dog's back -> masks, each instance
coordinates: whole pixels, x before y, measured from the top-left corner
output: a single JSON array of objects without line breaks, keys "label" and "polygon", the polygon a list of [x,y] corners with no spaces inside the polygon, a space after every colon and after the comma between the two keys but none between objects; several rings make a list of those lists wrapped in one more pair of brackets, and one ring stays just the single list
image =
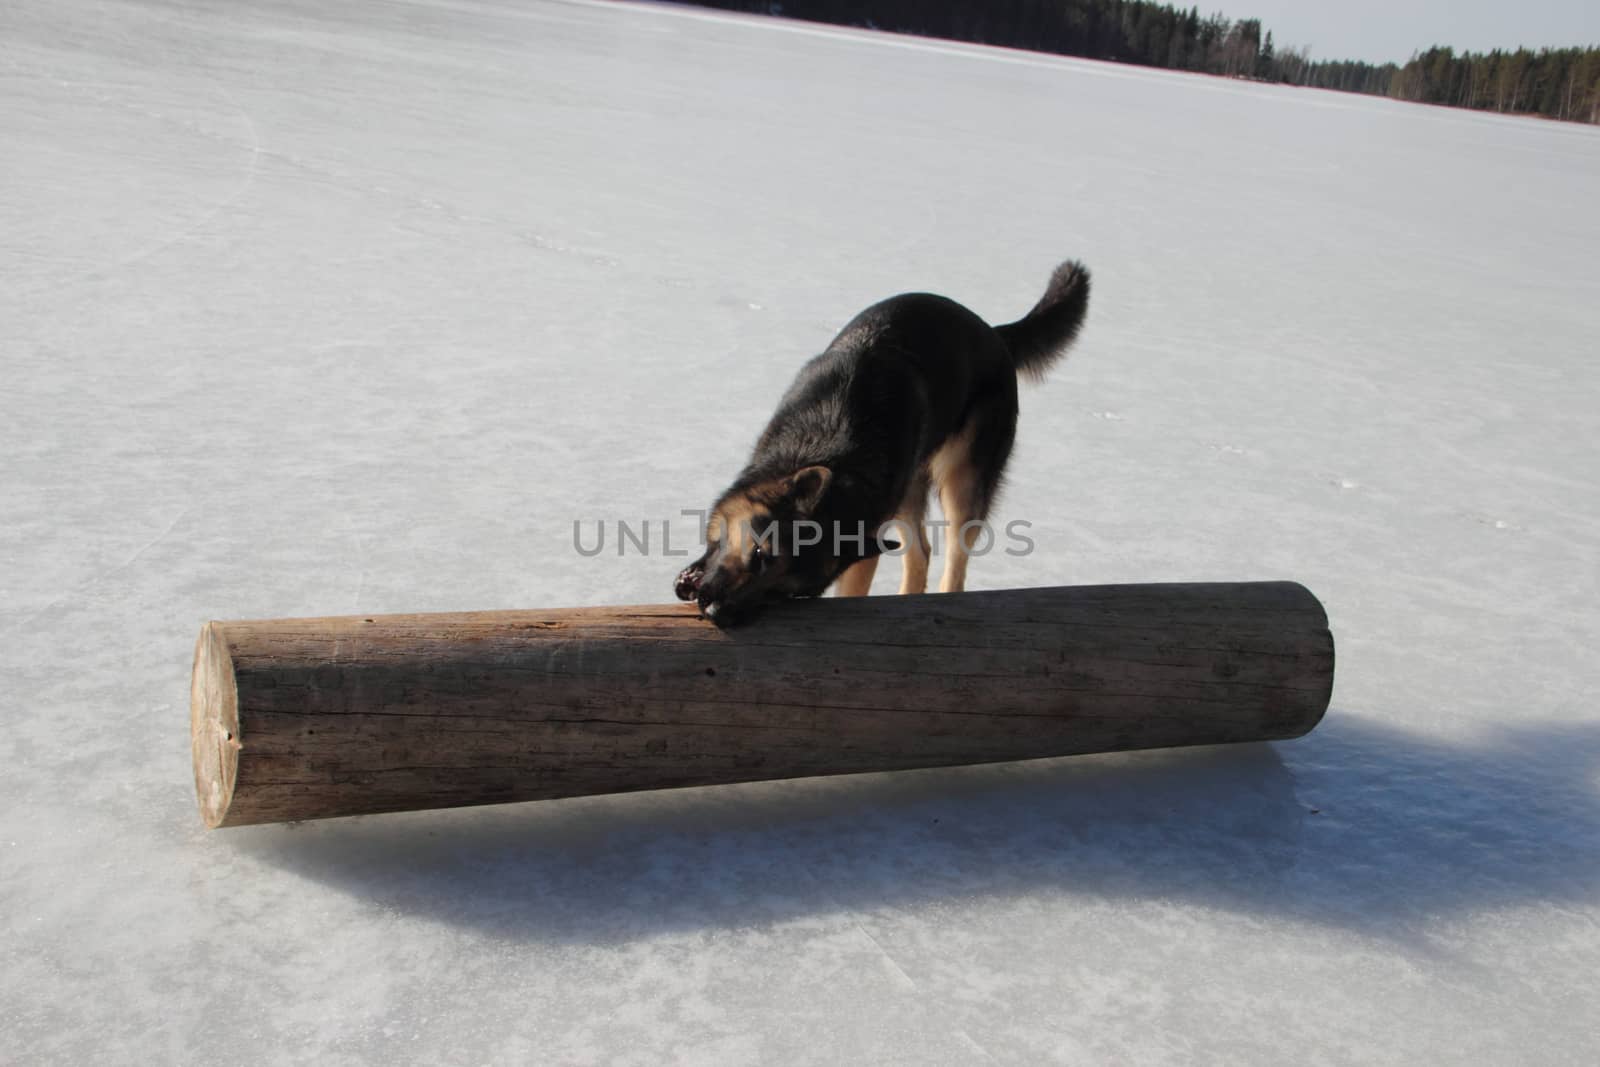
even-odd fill
[{"label": "dog's back", "polygon": [[889,479],[901,491],[941,445],[960,433],[977,411],[987,406],[1009,407],[1009,421],[1014,424],[1017,376],[1037,379],[1071,346],[1088,309],[1089,274],[1082,265],[1071,261],[1057,268],[1043,297],[1023,319],[995,328],[955,300],[929,293],[910,293],[891,297],[862,311],[843,328],[821,355],[806,363],[783,398],[756,447],[752,462],[765,475],[804,452],[811,462],[821,462],[818,446],[832,459],[872,460],[863,450],[887,450],[879,461],[904,477]]},{"label": "dog's back", "polygon": [[760,479],[803,456],[885,482],[884,493],[897,497],[934,447],[959,429],[968,414],[973,396],[1016,380],[1008,355],[995,330],[964,306],[936,294],[914,293],[895,296],[864,310],[842,329],[822,354],[807,362],[783,397],[756,446],[748,473]]}]

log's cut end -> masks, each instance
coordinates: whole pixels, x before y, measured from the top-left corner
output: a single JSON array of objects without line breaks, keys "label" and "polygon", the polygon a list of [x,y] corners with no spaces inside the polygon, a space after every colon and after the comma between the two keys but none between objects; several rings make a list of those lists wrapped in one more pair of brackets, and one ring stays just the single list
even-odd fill
[{"label": "log's cut end", "polygon": [[1270,585],[1283,588],[1291,600],[1297,600],[1303,605],[1306,615],[1305,626],[1309,667],[1308,712],[1299,726],[1271,740],[1293,740],[1306,736],[1320,724],[1330,706],[1335,679],[1336,643],[1330,628],[1330,621],[1325,607],[1317,596],[1305,585],[1291,580],[1271,583],[1258,583],[1264,587]]},{"label": "log's cut end", "polygon": [[197,800],[206,826],[214,829],[223,823],[232,801],[236,783],[241,742],[239,726],[237,690],[231,655],[220,627],[212,623],[205,623],[197,640],[191,684],[191,736]]}]

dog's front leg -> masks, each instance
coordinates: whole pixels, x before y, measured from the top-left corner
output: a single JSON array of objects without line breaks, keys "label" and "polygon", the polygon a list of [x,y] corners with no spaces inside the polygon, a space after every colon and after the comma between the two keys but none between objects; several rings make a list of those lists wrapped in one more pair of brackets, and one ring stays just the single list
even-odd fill
[{"label": "dog's front leg", "polygon": [[903,573],[899,591],[901,595],[914,595],[926,592],[930,560],[930,547],[921,515],[916,518],[906,543],[906,550],[902,558]]},{"label": "dog's front leg", "polygon": [[877,568],[879,557],[875,555],[859,561],[848,568],[839,578],[836,587],[839,596],[864,596],[868,595]]}]

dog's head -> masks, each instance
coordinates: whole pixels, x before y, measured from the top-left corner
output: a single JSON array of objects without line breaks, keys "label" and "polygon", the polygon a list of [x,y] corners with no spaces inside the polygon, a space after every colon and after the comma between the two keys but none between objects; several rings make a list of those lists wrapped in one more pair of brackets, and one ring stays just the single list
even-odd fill
[{"label": "dog's head", "polygon": [[706,554],[679,573],[674,587],[678,599],[697,602],[703,615],[721,627],[747,622],[768,602],[786,598],[819,596],[854,562],[897,547],[877,541],[874,530],[858,530],[859,523],[851,521],[847,530],[837,508],[830,506],[835,477],[827,466],[811,466],[782,477],[735,487],[721,497],[706,520]]}]

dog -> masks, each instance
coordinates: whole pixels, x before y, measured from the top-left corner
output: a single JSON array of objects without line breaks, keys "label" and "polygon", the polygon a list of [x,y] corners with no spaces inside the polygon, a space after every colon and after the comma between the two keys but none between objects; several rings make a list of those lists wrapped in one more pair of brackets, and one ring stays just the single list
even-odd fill
[{"label": "dog", "polygon": [[837,581],[839,595],[866,595],[881,554],[903,547],[880,534],[891,521],[907,531],[900,594],[923,593],[927,584],[930,548],[924,524],[929,492],[936,492],[951,535],[940,591],[964,589],[969,554],[1000,488],[1016,432],[1019,375],[1036,380],[1070,348],[1086,317],[1091,274],[1082,264],[1070,260],[1057,267],[1042,298],[1022,320],[994,327],[954,300],[927,293],[901,294],[870,307],[851,320],[821,354],[805,364],[777,407],[744,468],[706,514],[706,553],[676,576],[677,598],[696,602],[703,616],[721,627],[743,624],[776,599],[818,596]]}]

